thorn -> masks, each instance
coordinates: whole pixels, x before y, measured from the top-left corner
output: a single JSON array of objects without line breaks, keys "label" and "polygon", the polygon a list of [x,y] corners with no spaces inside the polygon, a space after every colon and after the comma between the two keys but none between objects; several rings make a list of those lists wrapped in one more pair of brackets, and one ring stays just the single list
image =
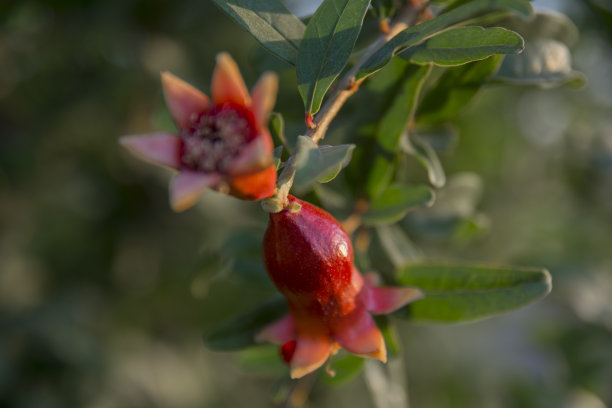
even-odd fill
[{"label": "thorn", "polygon": [[308,128],[313,129],[314,129],[318,126],[317,125],[314,121],[313,115],[311,113],[307,113],[305,118],[305,122]]}]

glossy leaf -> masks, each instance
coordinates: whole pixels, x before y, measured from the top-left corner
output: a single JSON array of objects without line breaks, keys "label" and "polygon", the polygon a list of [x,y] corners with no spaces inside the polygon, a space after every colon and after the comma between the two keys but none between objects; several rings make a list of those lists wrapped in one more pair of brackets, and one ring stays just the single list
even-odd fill
[{"label": "glossy leaf", "polygon": [[406,134],[402,140],[402,150],[406,153],[413,155],[418,161],[427,171],[428,179],[432,185],[438,188],[442,187],[446,182],[446,178],[444,170],[436,153],[432,147],[427,143],[414,134],[410,135]]},{"label": "glossy leaf", "polygon": [[501,56],[494,56],[483,60],[447,69],[433,88],[426,93],[420,105],[416,115],[418,123],[437,123],[451,119],[457,115],[471,100],[482,86],[487,82],[489,77],[496,71],[499,66],[501,60]]},{"label": "glossy leaf", "polygon": [[298,136],[297,146],[298,152],[295,160],[296,172],[293,186],[298,189],[303,189],[309,186],[315,182],[325,183],[330,181],[350,162],[355,145],[322,146],[318,146],[313,142],[311,138],[304,136]]},{"label": "glossy leaf", "polygon": [[277,56],[290,64],[295,65],[297,61],[300,42],[305,30],[305,24],[288,10],[280,0],[214,0],[216,4],[257,39],[264,47]]},{"label": "glossy leaf", "polygon": [[366,190],[370,198],[375,198],[385,190],[390,182],[393,175],[393,162],[397,153],[401,138],[413,116],[423,83],[431,71],[431,66],[409,66],[406,72],[406,78],[388,110],[380,121],[376,133],[376,151],[366,183]]},{"label": "glossy leaf", "polygon": [[443,66],[452,66],[464,64],[472,61],[481,60],[495,54],[516,54],[522,51],[524,46],[523,39],[517,34],[512,31],[503,28],[459,27],[439,34],[419,45],[408,49],[398,56],[409,60],[414,63],[421,64],[432,63]]},{"label": "glossy leaf", "polygon": [[402,31],[370,57],[357,73],[356,78],[361,79],[368,76],[377,71],[387,64],[391,58],[413,46],[417,45],[440,32],[456,25],[464,23],[471,18],[491,12],[500,11],[516,12],[521,15],[528,16],[532,13],[532,8],[528,0],[472,0],[440,15],[435,18]]},{"label": "glossy leaf", "polygon": [[324,0],[308,23],[299,50],[296,70],[298,82],[298,88],[303,100],[306,111],[312,114],[316,113],[320,108],[323,98],[329,87],[344,68],[348,61],[361,28],[370,0]]},{"label": "glossy leaf", "polygon": [[288,309],[284,298],[276,298],[262,305],[254,310],[234,318],[221,325],[209,333],[204,338],[204,344],[209,348],[213,350],[223,351],[238,350],[256,344],[255,339],[255,335],[264,327],[288,313]]},{"label": "glossy leaf", "polygon": [[509,267],[496,267],[469,265],[437,264],[408,264],[397,271],[398,284],[417,287],[425,292],[425,297],[401,310],[398,314],[416,321],[438,321],[453,322],[481,318],[513,310],[532,302],[548,294],[551,289],[551,277],[546,269]]},{"label": "glossy leaf", "polygon": [[391,224],[398,221],[404,217],[408,211],[420,207],[426,207],[431,205],[434,200],[434,193],[429,187],[420,185],[416,186],[394,184],[390,186],[378,197],[372,201],[368,210],[363,216],[363,222],[367,225],[380,225]]}]

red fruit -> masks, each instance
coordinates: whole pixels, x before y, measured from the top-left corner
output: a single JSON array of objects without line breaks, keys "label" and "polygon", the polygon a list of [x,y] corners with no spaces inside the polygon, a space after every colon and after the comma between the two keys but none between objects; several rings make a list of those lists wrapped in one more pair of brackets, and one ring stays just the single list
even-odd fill
[{"label": "red fruit", "polygon": [[291,377],[298,378],[320,367],[340,346],[360,356],[377,358],[386,362],[386,350],[382,336],[369,313],[388,313],[422,296],[422,292],[412,288],[377,288],[365,281],[353,264],[353,251],[350,239],[341,226],[330,214],[310,204],[289,196],[289,206],[280,212],[270,214],[270,222],[264,237],[263,250],[264,262],[271,280],[287,299],[290,315],[267,327],[258,335],[258,339],[270,341],[284,345],[280,351],[291,366]]}]

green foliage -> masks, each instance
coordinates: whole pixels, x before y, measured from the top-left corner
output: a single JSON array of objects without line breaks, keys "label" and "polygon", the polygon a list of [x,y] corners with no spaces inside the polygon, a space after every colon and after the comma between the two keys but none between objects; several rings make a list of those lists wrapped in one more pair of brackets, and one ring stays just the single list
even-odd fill
[{"label": "green foliage", "polygon": [[464,23],[471,18],[493,11],[506,10],[528,16],[532,13],[532,8],[529,2],[525,0],[473,0],[438,16],[433,19],[412,27],[408,28],[397,35],[369,58],[356,75],[358,79],[364,78],[379,70],[389,62],[391,58],[413,46],[417,45],[438,33],[453,26]]},{"label": "green foliage", "polygon": [[294,183],[295,188],[299,190],[307,188],[316,182],[325,183],[334,179],[342,169],[347,166],[351,159],[353,149],[356,145],[318,146],[313,142],[311,138],[304,136],[299,136],[296,147],[297,153],[295,160],[296,173]]},{"label": "green foliage", "polygon": [[425,141],[421,139],[415,133],[408,133],[410,134],[405,134],[402,140],[402,150],[406,153],[414,156],[417,160],[427,171],[428,178],[431,184],[436,187],[442,187],[446,182],[446,176],[437,154],[433,148]]},{"label": "green foliage", "polygon": [[372,201],[368,210],[363,216],[363,222],[367,225],[382,225],[395,223],[403,218],[408,211],[416,208],[430,206],[434,200],[434,193],[428,186],[416,185],[418,186],[394,184],[388,187],[381,195]]},{"label": "green foliage", "polygon": [[226,322],[205,335],[204,340],[204,344],[212,350],[225,351],[237,350],[257,344],[254,337],[266,326],[281,318],[288,312],[285,299],[281,298],[277,298],[263,304],[250,312],[240,315]]},{"label": "green foliage", "polygon": [[303,100],[307,112],[314,115],[320,108],[322,100],[330,85],[342,71],[348,61],[362,26],[365,14],[370,3],[370,0],[324,0],[308,23],[299,51],[298,60],[296,69],[298,81],[298,88]]},{"label": "green foliage", "polygon": [[441,33],[422,43],[399,54],[400,57],[407,59],[414,63],[421,64],[433,63],[437,65],[446,66],[461,65],[472,61],[481,60],[493,55],[502,54],[516,54],[521,52],[524,47],[523,39],[516,33],[503,28],[495,27],[491,28],[473,27],[459,27]]},{"label": "green foliage", "polygon": [[298,58],[298,50],[300,46],[300,42],[305,30],[304,24],[284,6],[280,0],[213,0],[221,8],[250,33],[267,49],[272,53],[290,64],[295,65]]},{"label": "green foliage", "polygon": [[481,266],[425,263],[407,265],[397,270],[397,280],[402,285],[418,287],[425,292],[425,298],[410,305],[398,314],[416,321],[429,321],[452,322],[477,319],[513,310],[540,298],[549,293],[551,289],[551,276],[546,270],[534,268],[508,268]]},{"label": "green foliage", "polygon": [[363,371],[364,362],[364,358],[347,353],[342,353],[341,355],[332,357],[330,366],[329,368],[334,375],[330,376],[325,372],[321,372],[320,377],[326,383],[333,386],[340,386],[345,384],[353,379]]}]

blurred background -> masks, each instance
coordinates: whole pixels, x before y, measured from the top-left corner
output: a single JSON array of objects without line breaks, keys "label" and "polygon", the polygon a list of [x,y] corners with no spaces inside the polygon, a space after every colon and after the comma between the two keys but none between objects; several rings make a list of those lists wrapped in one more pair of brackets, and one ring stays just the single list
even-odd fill
[{"label": "blurred background", "polygon": [[[259,248],[267,217],[258,205],[207,192],[196,208],[178,215],[169,210],[167,194],[168,172],[134,159],[116,144],[120,135],[174,128],[162,101],[159,72],[167,69],[207,92],[216,53],[227,50],[236,58],[249,86],[265,68],[280,69],[281,87],[277,108],[285,115],[290,141],[302,130],[303,112],[293,73],[269,57],[246,32],[206,0],[2,0],[0,10],[0,407],[30,408],[81,407],[271,407],[288,383],[286,369],[266,350],[219,354],[203,348],[202,335],[226,318],[255,306],[275,293],[262,269]],[[434,326],[399,322],[406,371],[399,384],[408,393],[412,407],[545,407],[600,408],[612,405],[612,8],[606,0],[535,1],[568,14],[581,34],[572,49],[574,68],[585,73],[589,81],[583,89],[488,86],[453,123],[459,137],[440,155],[450,180],[430,218],[459,190],[466,194],[458,216],[465,221],[448,233],[429,233],[416,222],[406,226],[424,258],[547,267],[553,275],[554,290],[547,298],[516,312],[469,324]],[[310,407],[373,407],[371,376],[362,375],[333,387],[318,379],[311,390]],[[332,129],[332,141],[351,138]],[[368,102],[355,98],[352,106]]]}]

